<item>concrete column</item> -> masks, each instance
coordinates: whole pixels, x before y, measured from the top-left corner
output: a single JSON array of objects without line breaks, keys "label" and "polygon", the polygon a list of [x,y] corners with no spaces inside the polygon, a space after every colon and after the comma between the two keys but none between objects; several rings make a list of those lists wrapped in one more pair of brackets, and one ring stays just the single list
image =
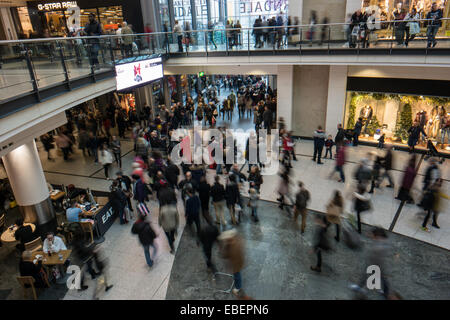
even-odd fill
[{"label": "concrete column", "polygon": [[302,24],[303,6],[304,5],[303,0],[297,0],[293,1],[289,1],[288,10],[288,16],[291,16],[292,18],[292,24],[294,21],[293,17],[298,17],[299,19],[299,23]]},{"label": "concrete column", "polygon": [[337,132],[337,124],[341,122],[344,126],[344,112],[346,96],[347,74],[348,70],[348,66],[335,65],[331,65],[329,73],[328,94],[327,104],[326,119],[326,126],[325,128],[327,135],[330,134],[334,137]]},{"label": "concrete column", "polygon": [[359,9],[361,9],[362,5],[362,1],[360,0],[346,0],[346,9],[345,11],[346,13],[344,18],[345,20],[348,14],[352,14]]},{"label": "concrete column", "polygon": [[278,65],[277,82],[277,118],[283,117],[285,121],[287,130],[292,130],[293,108],[293,83],[294,65]]},{"label": "concrete column", "polygon": [[47,184],[34,140],[33,140],[13,150],[3,157],[4,166],[15,197],[25,221],[40,225],[48,225],[56,222],[56,216],[51,202]]}]

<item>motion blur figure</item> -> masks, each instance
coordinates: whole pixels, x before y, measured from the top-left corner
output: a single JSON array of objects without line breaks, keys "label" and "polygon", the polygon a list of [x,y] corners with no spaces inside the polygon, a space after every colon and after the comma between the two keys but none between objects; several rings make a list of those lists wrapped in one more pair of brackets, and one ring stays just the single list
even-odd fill
[{"label": "motion blur figure", "polygon": [[217,240],[220,233],[217,227],[211,224],[207,224],[200,232],[199,239],[202,245],[203,250],[206,260],[207,268],[214,274],[218,271],[212,261],[212,249],[214,244]]},{"label": "motion blur figure", "polygon": [[231,229],[223,232],[219,237],[220,245],[221,250],[223,259],[226,259],[233,273],[234,283],[234,287],[232,290],[233,294],[239,297],[243,295],[242,290],[242,282],[241,271],[243,268],[245,260],[244,251],[244,243],[242,238],[235,229]]},{"label": "motion blur figure", "polygon": [[388,267],[387,261],[392,252],[392,247],[389,241],[385,230],[379,227],[374,227],[370,233],[371,242],[367,247],[365,264],[363,264],[364,268],[359,284],[353,284],[349,287],[356,293],[355,299],[368,299],[367,292],[368,294],[367,287],[370,274],[366,272],[369,266],[375,266],[379,267],[380,273],[380,282],[381,288],[377,291],[382,294],[387,299],[395,299],[399,297],[398,293],[392,292],[388,280]]},{"label": "motion blur figure", "polygon": [[317,256],[317,262],[316,266],[310,266],[311,270],[315,271],[320,273],[322,269],[321,270],[322,264],[322,251],[329,251],[331,248],[328,240],[327,233],[327,221],[324,215],[318,214],[314,218],[316,225],[315,235],[313,249]]}]

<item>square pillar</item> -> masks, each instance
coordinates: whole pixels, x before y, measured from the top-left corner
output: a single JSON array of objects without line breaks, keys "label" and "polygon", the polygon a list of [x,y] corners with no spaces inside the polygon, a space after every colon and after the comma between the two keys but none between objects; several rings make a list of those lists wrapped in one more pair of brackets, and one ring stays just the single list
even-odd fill
[{"label": "square pillar", "polygon": [[335,65],[331,65],[329,73],[328,94],[327,104],[326,119],[326,126],[325,128],[327,135],[330,134],[334,137],[337,132],[337,124],[342,123],[344,126],[344,112],[346,96],[347,76],[348,70],[348,66]]},{"label": "square pillar", "polygon": [[293,106],[293,83],[294,65],[278,65],[277,82],[277,111],[278,121],[280,117],[283,117],[285,121],[287,130],[292,130]]}]

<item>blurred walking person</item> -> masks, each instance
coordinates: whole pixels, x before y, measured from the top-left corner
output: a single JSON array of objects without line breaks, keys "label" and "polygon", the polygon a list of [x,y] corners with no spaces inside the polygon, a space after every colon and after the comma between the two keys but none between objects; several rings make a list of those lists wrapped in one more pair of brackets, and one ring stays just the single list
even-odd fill
[{"label": "blurred walking person", "polygon": [[353,193],[354,201],[354,211],[355,209],[357,215],[358,233],[362,233],[361,226],[361,216],[360,218],[361,213],[362,213],[371,209],[370,202],[370,198],[368,194],[366,196],[366,186],[360,183],[359,183],[357,187],[357,190]]},{"label": "blurred walking person", "polygon": [[336,226],[336,233],[335,240],[339,242],[340,240],[340,231],[341,217],[343,213],[344,207],[344,203],[343,198],[340,191],[336,190],[335,190],[333,198],[330,201],[327,206],[326,213],[327,222]]},{"label": "blurred walking person", "polygon": [[175,238],[179,224],[179,216],[176,204],[170,203],[172,204],[167,204],[160,207],[159,224],[163,229],[167,237],[170,248],[170,254],[174,254],[175,250],[174,246]]},{"label": "blurred walking person", "polygon": [[150,247],[153,247],[153,258],[156,257],[157,248],[154,242],[156,235],[149,222],[145,220],[145,216],[141,214],[138,219],[134,224],[131,230],[132,234],[137,234],[140,242],[144,249],[144,251],[146,262],[149,267],[152,267],[154,262],[151,257],[150,251]]},{"label": "blurred walking person", "polygon": [[317,256],[317,261],[316,266],[311,266],[310,269],[319,273],[322,271],[322,251],[329,251],[331,247],[330,248],[329,242],[327,236],[327,222],[325,216],[321,214],[317,214],[314,218],[316,224],[316,228],[315,232],[313,249]]},{"label": "blurred walking person", "polygon": [[232,289],[232,293],[237,296],[242,296],[242,279],[241,270],[243,269],[245,260],[244,251],[244,242],[241,236],[237,233],[236,229],[232,229],[223,232],[218,238],[220,242],[222,257],[226,259],[232,271],[234,280],[234,288]]},{"label": "blurred walking person", "polygon": [[301,231],[302,235],[304,232],[306,227],[307,213],[307,205],[310,199],[310,195],[309,191],[305,189],[303,182],[298,181],[299,190],[297,194],[293,211],[294,213],[294,220],[296,224],[297,222],[298,215],[302,215]]}]

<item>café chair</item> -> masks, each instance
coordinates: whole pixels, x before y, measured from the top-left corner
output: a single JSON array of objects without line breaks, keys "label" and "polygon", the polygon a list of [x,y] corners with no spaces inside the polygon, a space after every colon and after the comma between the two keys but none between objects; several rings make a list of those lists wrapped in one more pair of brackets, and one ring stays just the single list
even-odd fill
[{"label": "caf\u00e9 chair", "polygon": [[26,289],[31,289],[32,291],[34,300],[38,300],[37,299],[36,289],[34,285],[35,279],[31,276],[18,276],[17,279],[19,283],[22,287],[24,291],[24,297],[26,300],[28,290]]},{"label": "caf\u00e9 chair", "polygon": [[39,237],[34,240],[30,242],[26,243],[25,244],[25,250],[28,250],[34,252],[34,251],[38,251],[43,249],[43,243],[40,237]]},{"label": "caf\u00e9 chair", "polygon": [[90,240],[89,245],[93,244],[94,243],[94,239],[93,232],[92,223],[90,222],[80,222],[80,224],[84,232],[89,234],[90,236],[91,242]]}]

